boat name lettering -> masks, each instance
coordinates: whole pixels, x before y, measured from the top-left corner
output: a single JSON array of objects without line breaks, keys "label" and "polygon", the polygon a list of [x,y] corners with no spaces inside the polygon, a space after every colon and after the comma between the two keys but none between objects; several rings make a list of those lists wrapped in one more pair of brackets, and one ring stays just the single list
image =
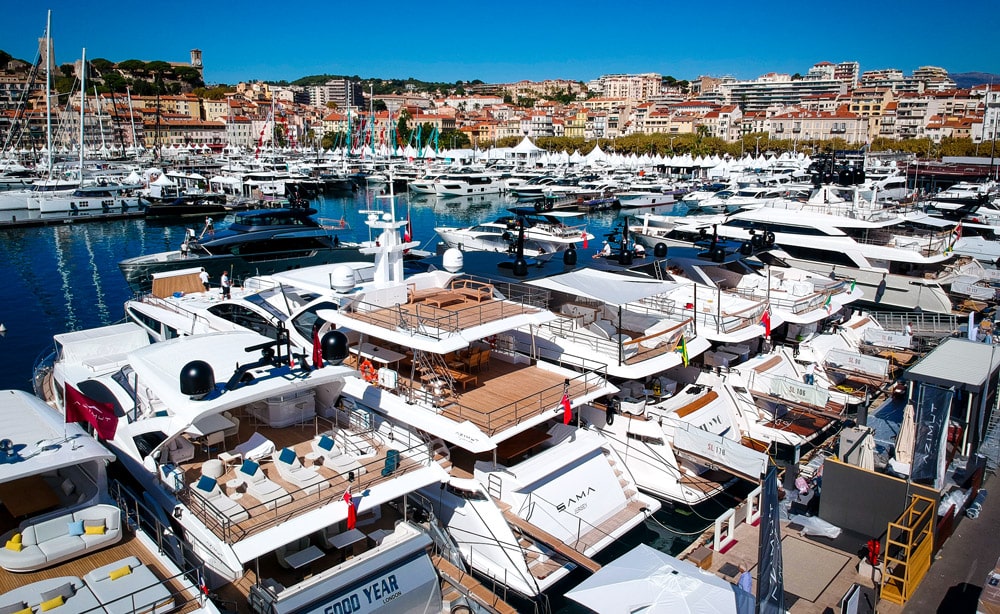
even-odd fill
[{"label": "boat name lettering", "polygon": [[370,604],[377,600],[384,600],[383,603],[395,598],[401,593],[395,573],[376,581],[367,587],[362,589]]},{"label": "boat name lettering", "polygon": [[357,593],[355,593],[330,606],[327,606],[324,610],[324,614],[349,614],[361,611],[361,603]]},{"label": "boat name lettering", "polygon": [[581,501],[596,491],[593,487],[589,487],[577,495],[569,498],[565,503],[561,503],[556,506],[557,511],[564,512],[569,506]]}]

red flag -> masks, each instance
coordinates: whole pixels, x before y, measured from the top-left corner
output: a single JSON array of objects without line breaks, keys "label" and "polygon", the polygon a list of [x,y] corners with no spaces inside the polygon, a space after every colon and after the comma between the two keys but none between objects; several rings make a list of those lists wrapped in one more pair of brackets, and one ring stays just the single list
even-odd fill
[{"label": "red flag", "polygon": [[585,229],[582,234],[583,244],[583,249],[587,249],[588,247],[588,234]]},{"label": "red flag", "polygon": [[765,310],[762,315],[761,323],[765,326],[765,338],[769,338],[771,334],[771,320],[769,310]]},{"label": "red flag", "polygon": [[568,425],[570,423],[572,415],[571,404],[567,394],[564,394],[561,400],[561,404],[563,408],[563,421],[564,425]]},{"label": "red flag", "polygon": [[313,363],[313,367],[317,369],[324,367],[321,343],[319,333],[320,326],[315,326],[314,328],[312,341],[313,345],[312,357]]},{"label": "red flag", "polygon": [[66,388],[65,413],[67,423],[85,421],[93,426],[99,438],[105,440],[110,440],[114,438],[118,421],[113,404],[94,401],[67,383]]},{"label": "red flag", "polygon": [[411,223],[408,217],[407,224],[405,228],[403,238],[404,242],[409,242],[412,240],[411,229]]},{"label": "red flag", "polygon": [[352,496],[349,490],[344,493],[343,498],[348,507],[347,514],[347,529],[352,531],[356,526],[356,512]]}]

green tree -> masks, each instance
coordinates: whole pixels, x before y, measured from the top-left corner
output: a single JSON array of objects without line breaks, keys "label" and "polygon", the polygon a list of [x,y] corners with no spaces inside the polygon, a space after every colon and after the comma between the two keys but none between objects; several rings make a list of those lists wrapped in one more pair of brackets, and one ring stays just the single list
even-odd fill
[{"label": "green tree", "polygon": [[147,72],[147,68],[146,63],[140,60],[131,59],[118,63],[117,67],[119,70],[138,75],[145,75]]},{"label": "green tree", "polygon": [[108,73],[103,76],[103,86],[100,90],[106,92],[125,92],[128,85],[128,81],[118,73],[113,71]]},{"label": "green tree", "polygon": [[378,99],[373,102],[373,111],[378,112],[387,111],[388,109],[384,100]]},{"label": "green tree", "polygon": [[72,64],[61,64],[59,69],[63,76],[69,77],[73,77],[75,74],[75,66]]},{"label": "green tree", "polygon": [[92,68],[102,75],[114,70],[114,63],[106,59],[102,58],[98,58],[90,61]]},{"label": "green tree", "polygon": [[408,142],[410,138],[410,130],[408,121],[410,117],[409,113],[406,109],[402,109],[399,114],[396,129],[397,138],[404,143]]}]

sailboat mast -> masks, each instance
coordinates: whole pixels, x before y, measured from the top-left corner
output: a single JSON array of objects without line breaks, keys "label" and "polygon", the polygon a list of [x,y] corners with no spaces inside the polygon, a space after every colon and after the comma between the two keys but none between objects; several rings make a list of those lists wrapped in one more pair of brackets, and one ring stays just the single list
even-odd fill
[{"label": "sailboat mast", "polygon": [[51,30],[51,10],[49,10],[47,20],[45,43],[46,47],[45,52],[46,74],[46,120],[47,146],[47,173],[49,178],[51,178],[53,166],[52,145],[51,81],[52,53]]},{"label": "sailboat mast", "polygon": [[81,76],[80,74],[81,90],[80,121],[79,138],[79,146],[80,150],[79,157],[79,178],[82,186],[85,155],[84,130],[85,113],[86,91],[85,78],[86,80],[86,49],[83,48],[81,60]]},{"label": "sailboat mast", "polygon": [[135,126],[133,106],[129,88],[127,86],[126,91],[128,103],[130,124],[131,128],[132,142],[132,146],[138,153],[138,146],[136,133]]},{"label": "sailboat mast", "polygon": [[103,119],[101,115],[100,104],[97,87],[98,86],[94,85],[95,99],[95,110],[98,127],[98,131],[100,135],[102,146],[102,150],[106,150],[106,143],[103,128]]}]

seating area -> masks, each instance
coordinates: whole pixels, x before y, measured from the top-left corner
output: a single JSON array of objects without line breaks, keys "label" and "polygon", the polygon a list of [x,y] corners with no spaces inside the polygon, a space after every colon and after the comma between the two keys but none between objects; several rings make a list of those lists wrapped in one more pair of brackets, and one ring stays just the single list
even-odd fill
[{"label": "seating area", "polygon": [[318,472],[311,468],[303,467],[294,449],[290,448],[284,448],[280,451],[275,451],[271,456],[281,478],[285,481],[295,485],[308,494],[316,494],[330,485]]},{"label": "seating area", "polygon": [[292,502],[292,498],[285,489],[267,477],[264,471],[257,462],[246,459],[237,471],[237,477],[246,485],[248,494],[256,499],[269,509],[273,509],[278,506],[287,504]]},{"label": "seating area", "polygon": [[[90,588],[78,577],[65,576],[42,580],[23,586],[0,596],[0,612],[21,613],[51,611],[55,614],[77,614],[92,611],[100,611],[101,604]],[[42,611],[43,603],[48,609]]]},{"label": "seating area", "polygon": [[494,288],[492,284],[485,283],[463,278],[455,280],[451,283],[451,290],[461,295],[468,300],[472,300],[479,303],[493,298]]},{"label": "seating area", "polygon": [[26,572],[40,570],[117,543],[122,537],[120,511],[116,506],[100,504],[40,520],[30,520],[21,523],[18,528],[8,532],[0,538],[6,545],[0,549],[0,567],[12,572]]},{"label": "seating area", "polygon": [[347,476],[350,471],[358,475],[365,473],[366,469],[354,455],[347,453],[335,444],[333,437],[329,434],[321,434],[311,441],[312,449],[324,467],[328,468],[338,473],[342,476]]},{"label": "seating area", "polygon": [[[233,500],[224,494],[219,486],[216,478],[204,474],[198,481],[190,485],[190,491],[194,494],[194,498],[202,503],[206,511],[213,512],[220,517],[220,523],[230,522],[239,523],[249,519],[249,514],[239,502]],[[221,466],[221,461],[217,461]]]},{"label": "seating area", "polygon": [[153,572],[135,557],[130,557],[98,568],[85,575],[83,580],[109,614],[162,614],[175,608],[174,599],[169,589]]},{"label": "seating area", "polygon": [[244,460],[250,460],[259,461],[271,455],[276,449],[275,444],[265,436],[258,432],[254,432],[252,436],[245,442],[236,446],[229,454],[239,454]]}]

